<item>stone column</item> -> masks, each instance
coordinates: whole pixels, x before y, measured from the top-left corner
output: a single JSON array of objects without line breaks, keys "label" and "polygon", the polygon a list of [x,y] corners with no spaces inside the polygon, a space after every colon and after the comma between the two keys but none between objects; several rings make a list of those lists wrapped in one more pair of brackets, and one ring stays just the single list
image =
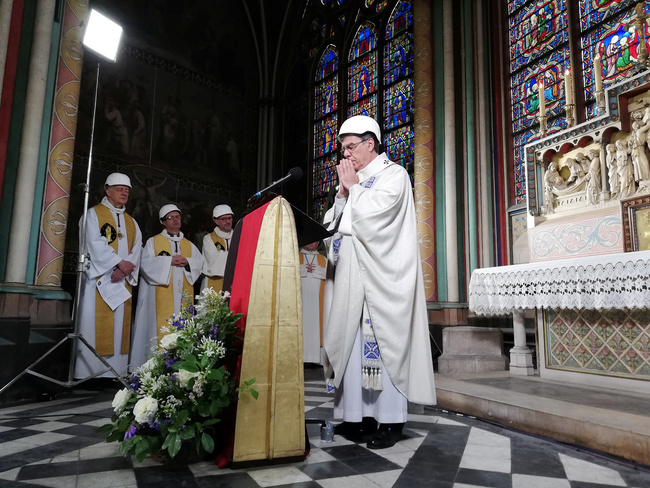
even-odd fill
[{"label": "stone column", "polygon": [[11,17],[13,4],[13,0],[0,0],[0,95],[2,92],[5,68],[9,36],[11,21]]},{"label": "stone column", "polygon": [[523,309],[513,310],[514,347],[510,351],[510,373],[519,375],[534,376],[534,367],[532,361],[532,351],[527,347],[524,312]]},{"label": "stone column", "polygon": [[[455,111],[454,62],[457,51],[451,42],[451,28],[447,38],[450,42],[444,46],[444,93],[445,105],[444,109],[445,125],[445,135],[444,139],[445,153],[445,185],[446,189],[445,196],[445,248],[447,263],[447,302],[459,302],[458,255],[457,228],[457,202],[456,187],[457,183],[456,166],[456,130]],[[444,0],[443,7],[443,22],[445,26],[453,26],[453,7],[452,0]]]},{"label": "stone column", "polygon": [[31,223],[33,216],[34,192],[37,174],[45,95],[50,54],[53,24],[56,2],[49,0],[39,0],[37,4],[33,41],[29,68],[25,109],[21,139],[14,201],[7,259],[6,282],[25,283]]},{"label": "stone column", "polygon": [[414,104],[414,166],[414,192],[418,229],[419,249],[424,281],[426,300],[435,300],[437,292],[435,271],[436,247],[434,225],[434,193],[435,177],[433,159],[434,107],[432,98],[433,88],[432,69],[433,65],[431,45],[431,5],[425,0],[415,0],[413,5],[414,17],[414,84],[417,88],[413,92]]}]

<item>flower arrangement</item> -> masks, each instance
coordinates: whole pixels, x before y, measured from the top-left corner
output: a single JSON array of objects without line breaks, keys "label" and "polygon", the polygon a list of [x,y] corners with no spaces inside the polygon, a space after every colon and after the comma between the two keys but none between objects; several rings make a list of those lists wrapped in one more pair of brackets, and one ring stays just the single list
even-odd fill
[{"label": "flower arrangement", "polygon": [[149,454],[162,454],[174,458],[185,444],[194,447],[198,455],[202,452],[213,453],[215,446],[215,426],[220,420],[220,415],[235,399],[238,392],[245,391],[257,399],[258,393],[252,388],[255,378],[244,381],[238,388],[233,374],[241,342],[236,324],[241,314],[232,314],[227,303],[228,293],[218,293],[208,287],[197,297],[197,306],[190,305],[188,297],[184,295],[182,313],[167,320],[169,326],[159,345],[152,353],[147,362],[127,377],[129,386],[117,392],[112,403],[114,410],[110,423],[100,427],[99,431],[108,433],[107,442],[119,441],[121,452],[135,456],[140,462]]}]

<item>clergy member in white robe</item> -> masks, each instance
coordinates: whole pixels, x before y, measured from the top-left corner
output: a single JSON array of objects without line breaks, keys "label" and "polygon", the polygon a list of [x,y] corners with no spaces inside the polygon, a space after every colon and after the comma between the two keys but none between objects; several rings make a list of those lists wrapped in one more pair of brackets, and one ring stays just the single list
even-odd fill
[{"label": "clergy member in white robe", "polygon": [[[79,332],[98,354],[104,358],[115,371],[105,371],[98,377],[111,377],[126,375],[130,345],[132,308],[131,287],[137,285],[142,247],[142,234],[136,221],[124,211],[131,187],[129,176],[119,173],[111,173],[105,183],[106,195],[101,203],[88,210],[85,226],[85,252],[89,256],[88,267],[85,271],[79,299]],[[78,342],[74,378],[83,379],[107,369],[90,348]],[[125,288],[129,293],[125,301],[109,306],[96,287],[103,281]],[[80,221],[80,233],[83,226]],[[80,243],[84,240],[80,234]]]},{"label": "clergy member in white robe", "polygon": [[233,212],[229,205],[221,204],[214,207],[213,212],[213,219],[216,225],[213,232],[204,236],[202,246],[204,262],[203,270],[204,278],[201,289],[210,287],[218,293],[222,290],[224,274],[229,250],[233,234]]},{"label": "clergy member in white robe", "polygon": [[328,241],[328,280],[326,288],[325,327],[324,345],[329,363],[326,373],[331,374],[335,393],[334,417],[345,421],[335,427],[335,433],[367,437],[369,448],[378,449],[391,447],[398,441],[407,418],[407,402],[432,405],[436,403],[432,358],[430,349],[426,303],[418,245],[417,226],[411,182],[405,169],[389,160],[381,148],[381,135],[378,123],[370,117],[360,115],[351,117],[342,124],[338,136],[343,156],[337,169],[340,184],[334,205],[325,216],[325,224],[334,234]]},{"label": "clergy member in white robe", "polygon": [[303,324],[303,363],[321,364],[321,351],[322,343],[324,294],[326,273],[326,257],[317,251],[319,243],[315,242],[301,247],[299,256],[300,262]]},{"label": "clergy member in white robe", "polygon": [[164,228],[161,233],[147,240],[141,258],[141,274],[134,328],[133,343],[130,365],[131,371],[145,363],[152,350],[159,346],[159,341],[169,329],[168,319],[181,312],[183,296],[189,301],[185,306],[193,305],[194,301],[193,285],[200,277],[203,265],[203,258],[197,247],[183,236],[181,230],[181,211],[175,204],[165,204],[159,211],[159,218]]}]

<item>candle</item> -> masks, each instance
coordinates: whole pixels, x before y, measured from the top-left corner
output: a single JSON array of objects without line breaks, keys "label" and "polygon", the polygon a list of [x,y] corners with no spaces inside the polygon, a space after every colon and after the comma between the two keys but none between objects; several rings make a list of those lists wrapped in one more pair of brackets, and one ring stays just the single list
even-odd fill
[{"label": "candle", "polygon": [[598,53],[594,58],[593,62],[594,66],[595,92],[599,92],[603,90],[602,71],[601,58]]},{"label": "candle", "polygon": [[544,117],[545,115],[545,100],[544,85],[543,81],[539,81],[538,85],[539,107],[539,113],[540,117]]},{"label": "candle", "polygon": [[571,73],[569,69],[568,68],[565,72],[565,95],[566,105],[572,105],[573,101],[572,92],[572,80]]}]

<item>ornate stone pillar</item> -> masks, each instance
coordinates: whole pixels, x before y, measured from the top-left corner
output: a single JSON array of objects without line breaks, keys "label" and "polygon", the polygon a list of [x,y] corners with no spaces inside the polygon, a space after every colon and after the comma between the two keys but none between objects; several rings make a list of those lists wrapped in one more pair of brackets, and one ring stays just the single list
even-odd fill
[{"label": "ornate stone pillar", "polygon": [[514,346],[510,351],[510,372],[514,374],[531,376],[534,375],[534,367],[532,361],[532,351],[527,347],[525,324],[525,316],[523,310],[518,309],[513,311],[513,322]]},{"label": "ornate stone pillar", "polygon": [[457,52],[451,42],[452,38],[451,33],[453,22],[453,5],[452,0],[443,0],[443,24],[450,31],[450,35],[445,37],[443,68],[444,72],[444,105],[445,128],[444,146],[445,188],[445,252],[447,263],[447,302],[459,302],[458,251],[457,226],[457,215],[458,211],[456,189],[457,184],[456,163],[456,136],[454,66]]},{"label": "ornate stone pillar", "polygon": [[81,22],[87,17],[88,1],[67,0],[64,8],[62,33],[59,54],[58,70],[55,89],[54,114],[51,130],[43,210],[39,240],[35,284],[60,287],[63,267],[63,262],[70,195],[70,190],[81,78],[83,54]]},{"label": "ornate stone pillar", "polygon": [[0,95],[2,92],[6,59],[8,46],[13,0],[0,0]]},{"label": "ornate stone pillar", "polygon": [[433,226],[434,218],[434,189],[433,138],[432,64],[433,65],[431,46],[431,4],[424,0],[415,0],[413,5],[414,15],[414,176],[415,203],[418,225],[419,247],[427,301],[435,301],[437,297],[435,267],[435,234]]},{"label": "ornate stone pillar", "polygon": [[34,201],[34,193],[37,175],[45,96],[49,63],[54,15],[56,3],[49,0],[39,0],[36,9],[34,34],[30,58],[24,116],[21,138],[15,193],[8,250],[5,281],[11,283],[25,283],[26,277],[29,243]]}]

